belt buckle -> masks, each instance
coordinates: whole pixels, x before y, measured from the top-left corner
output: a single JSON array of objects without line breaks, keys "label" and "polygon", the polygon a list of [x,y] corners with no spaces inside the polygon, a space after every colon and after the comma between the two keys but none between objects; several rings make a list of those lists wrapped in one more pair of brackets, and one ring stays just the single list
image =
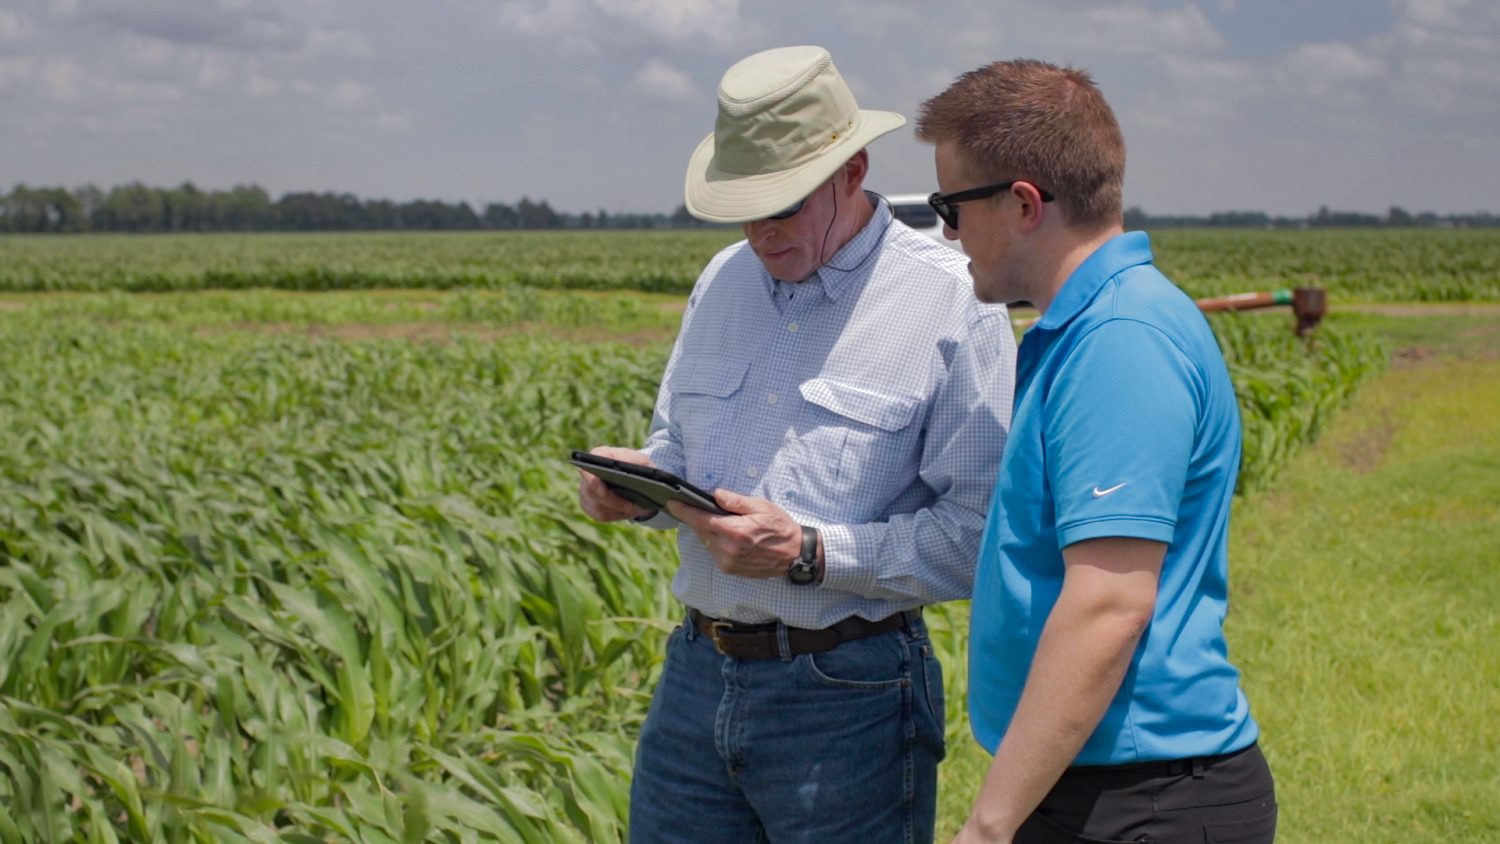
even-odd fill
[{"label": "belt buckle", "polygon": [[732,628],[732,623],[722,620],[715,620],[709,623],[709,635],[717,653],[726,656],[728,655],[723,647],[720,634]]}]

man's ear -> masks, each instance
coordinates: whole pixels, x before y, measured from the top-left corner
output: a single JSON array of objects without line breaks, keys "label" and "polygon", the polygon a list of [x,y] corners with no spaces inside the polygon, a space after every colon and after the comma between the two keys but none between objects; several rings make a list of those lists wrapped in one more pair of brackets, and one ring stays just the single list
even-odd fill
[{"label": "man's ear", "polygon": [[861,190],[864,181],[869,171],[869,158],[866,150],[862,149],[848,160],[843,166],[848,186],[845,193],[850,193]]},{"label": "man's ear", "polygon": [[1040,190],[1030,183],[1025,181],[1017,181],[1010,189],[1012,194],[1016,196],[1019,202],[1019,224],[1021,232],[1025,234],[1030,234],[1038,228],[1047,214],[1055,212],[1051,209],[1047,209],[1042,200]]}]

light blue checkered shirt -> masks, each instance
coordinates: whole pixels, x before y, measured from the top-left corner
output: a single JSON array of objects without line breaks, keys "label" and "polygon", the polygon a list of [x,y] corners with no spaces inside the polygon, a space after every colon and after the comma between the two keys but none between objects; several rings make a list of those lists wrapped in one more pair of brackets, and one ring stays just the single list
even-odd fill
[{"label": "light blue checkered shirt", "polygon": [[[645,451],[657,465],[707,490],[721,488],[768,499],[822,532],[827,568],[822,584],[798,587],[784,578],[752,579],[722,573],[690,530],[679,531],[680,565],[672,589],[681,602],[708,615],[748,623],[779,620],[796,627],[823,628],[854,614],[872,620],[934,602],[969,597],[977,549],[1010,420],[1016,349],[1005,308],[976,303],[964,256],[898,223],[882,200],[871,222],[804,283],[775,282],[745,242],[728,247],[713,258],[694,286],[661,386]],[[677,527],[672,517],[661,513],[647,524]]]}]

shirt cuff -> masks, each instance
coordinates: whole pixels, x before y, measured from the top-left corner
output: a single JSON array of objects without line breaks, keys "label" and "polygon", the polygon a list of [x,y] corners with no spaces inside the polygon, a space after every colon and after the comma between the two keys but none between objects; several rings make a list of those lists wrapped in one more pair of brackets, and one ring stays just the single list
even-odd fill
[{"label": "shirt cuff", "polygon": [[848,525],[832,525],[818,528],[823,542],[824,566],[824,576],[819,588],[833,588],[864,595],[873,589],[874,581],[873,572],[862,568],[858,563],[859,556],[854,531]]},{"label": "shirt cuff", "polygon": [[1167,520],[1148,517],[1117,517],[1095,519],[1058,528],[1057,533],[1059,549],[1086,540],[1104,538],[1125,538],[1151,540],[1171,544],[1175,531],[1175,523]]}]

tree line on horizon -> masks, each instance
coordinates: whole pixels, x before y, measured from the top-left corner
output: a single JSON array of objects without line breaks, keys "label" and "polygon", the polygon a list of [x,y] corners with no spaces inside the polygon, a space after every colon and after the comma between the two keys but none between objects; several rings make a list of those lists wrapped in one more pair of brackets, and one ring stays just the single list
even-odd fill
[{"label": "tree line on horizon", "polygon": [[690,228],[704,226],[681,207],[673,214],[586,212],[579,214],[556,211],[547,200],[522,199],[514,205],[493,201],[477,212],[469,203],[419,199],[404,202],[362,198],[346,193],[289,192],[274,200],[258,185],[236,186],[228,190],[201,190],[188,181],[175,188],[157,188],[134,182],[105,191],[93,185],[76,188],[15,186],[9,193],[0,195],[0,233],[147,233],[425,230],[438,231],[497,230]]},{"label": "tree line on horizon", "polygon": [[[438,200],[393,201],[384,199],[363,199],[347,193],[288,192],[274,201],[263,188],[253,185],[205,191],[188,182],[174,188],[159,188],[135,182],[103,190],[93,185],[76,188],[16,186],[0,198],[0,233],[130,233],[445,230],[671,229],[715,227],[696,219],[681,205],[670,215],[658,213],[559,212],[546,201],[524,197],[514,205],[492,201],[477,211],[466,202],[449,203]],[[1429,211],[1412,213],[1394,205],[1384,216],[1322,208],[1306,217],[1272,216],[1260,211],[1229,211],[1200,216],[1150,215],[1137,206],[1124,211],[1127,229],[1186,227],[1283,228],[1336,227],[1500,227],[1500,217],[1488,212],[1440,215]]]}]

